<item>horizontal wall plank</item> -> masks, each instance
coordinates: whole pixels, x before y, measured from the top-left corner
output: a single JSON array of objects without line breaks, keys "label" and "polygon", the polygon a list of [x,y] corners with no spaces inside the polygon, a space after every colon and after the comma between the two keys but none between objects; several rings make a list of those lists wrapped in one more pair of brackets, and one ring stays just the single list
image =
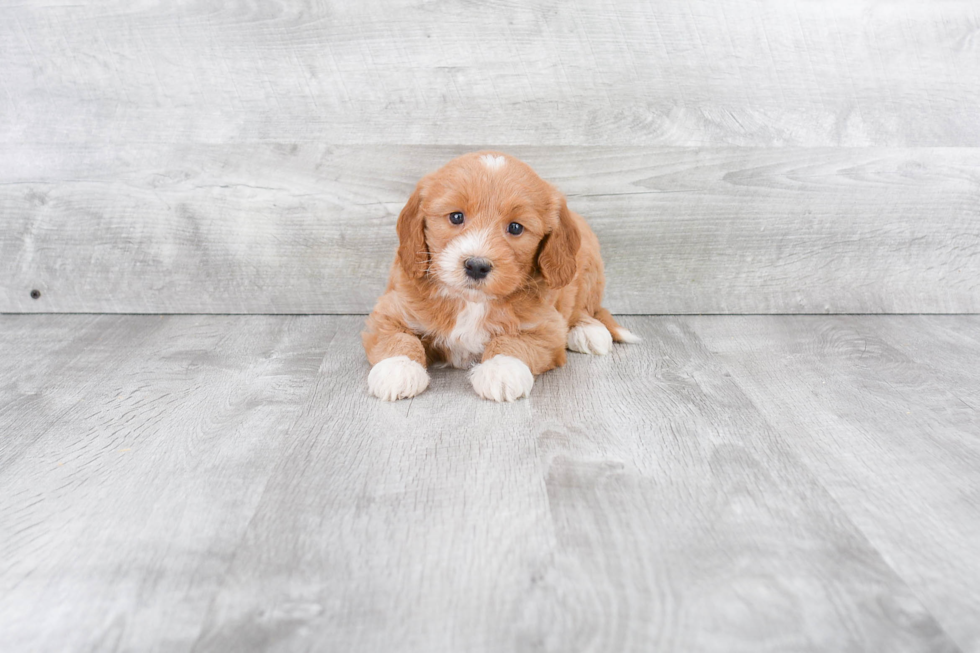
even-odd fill
[{"label": "horizontal wall plank", "polygon": [[[0,164],[0,210],[0,312],[176,312],[361,313],[369,311],[383,288],[396,245],[395,218],[418,178],[468,147],[259,145],[162,145],[115,147],[49,145],[11,146]],[[608,271],[607,306],[619,313],[801,313],[980,312],[980,150],[969,148],[890,149],[874,148],[522,148],[511,148],[568,195],[570,206],[588,218],[600,238]]]},{"label": "horizontal wall plank", "polygon": [[869,0],[713,2],[709,0],[626,1],[500,0],[489,2],[403,0],[399,2],[221,2],[165,3],[79,0],[71,3],[22,3],[0,8],[0,142],[213,142],[289,141],[330,143],[643,145],[980,146],[980,57],[976,46],[980,21],[975,0],[873,2]]}]

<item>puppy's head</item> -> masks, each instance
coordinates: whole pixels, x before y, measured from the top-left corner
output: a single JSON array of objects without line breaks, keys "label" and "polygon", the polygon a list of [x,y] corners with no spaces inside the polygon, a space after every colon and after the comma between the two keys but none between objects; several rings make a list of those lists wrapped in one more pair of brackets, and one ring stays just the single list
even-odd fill
[{"label": "puppy's head", "polygon": [[560,288],[571,282],[576,272],[576,256],[581,238],[562,195],[524,163],[512,157],[494,152],[479,152],[459,157],[420,181],[398,219],[399,261],[410,278],[427,276],[447,293],[474,301],[505,297],[522,288],[539,273],[550,288]]}]

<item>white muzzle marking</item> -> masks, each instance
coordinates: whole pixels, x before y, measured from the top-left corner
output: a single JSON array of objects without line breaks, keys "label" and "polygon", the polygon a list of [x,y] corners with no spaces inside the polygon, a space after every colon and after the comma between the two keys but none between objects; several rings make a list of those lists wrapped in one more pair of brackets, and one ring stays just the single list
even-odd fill
[{"label": "white muzzle marking", "polygon": [[447,286],[459,290],[466,290],[470,288],[463,264],[466,259],[471,257],[488,258],[489,240],[489,233],[486,229],[462,234],[451,240],[445,249],[437,255],[436,260],[437,273],[440,280]]}]

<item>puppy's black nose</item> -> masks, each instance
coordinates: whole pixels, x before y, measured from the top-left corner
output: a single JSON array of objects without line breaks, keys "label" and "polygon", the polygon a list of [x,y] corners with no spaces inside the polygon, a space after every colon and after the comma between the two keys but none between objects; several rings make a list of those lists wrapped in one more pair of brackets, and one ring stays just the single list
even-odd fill
[{"label": "puppy's black nose", "polygon": [[489,260],[482,258],[470,258],[465,260],[464,267],[467,275],[474,280],[480,280],[486,277],[492,269],[492,265]]}]

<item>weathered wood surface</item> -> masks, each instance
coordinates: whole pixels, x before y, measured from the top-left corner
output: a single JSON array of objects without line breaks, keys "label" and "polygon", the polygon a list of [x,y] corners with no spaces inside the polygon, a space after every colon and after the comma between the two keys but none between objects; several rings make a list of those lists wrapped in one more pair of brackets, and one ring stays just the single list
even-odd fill
[{"label": "weathered wood surface", "polygon": [[486,146],[523,153],[571,196],[573,206],[593,219],[609,259],[609,307],[619,313],[977,312],[980,308],[980,65],[977,9],[974,0],[916,1],[645,2],[373,2],[156,3],[152,2],[1,3],[0,22],[0,312],[359,313],[371,309],[392,256],[394,216],[417,178],[461,151]]},{"label": "weathered wood surface", "polygon": [[0,9],[0,143],[73,142],[93,143],[297,141],[334,144],[441,143],[616,145],[980,146],[980,67],[977,4],[972,0],[874,2],[870,0],[692,1],[544,1],[444,2],[222,2],[164,3],[119,0],[4,4]]},{"label": "weathered wood surface", "polygon": [[[396,244],[394,220],[418,178],[470,147],[373,146],[341,147],[293,144],[233,145],[11,145],[0,160],[0,312],[364,313],[370,310],[384,286]],[[509,151],[527,160],[568,195],[571,207],[589,218],[602,243],[608,274],[607,305],[617,313],[849,313],[980,312],[980,148],[881,149],[795,148],[644,148],[515,147]]]},{"label": "weathered wood surface", "polygon": [[768,422],[778,430],[846,512],[964,651],[980,651],[980,513],[980,317],[948,319],[935,316],[893,318],[843,317],[774,320],[743,318],[697,320],[694,329]]},{"label": "weathered wood surface", "polygon": [[501,406],[476,399],[461,371],[435,371],[431,388],[411,402],[383,403],[366,396],[367,366],[357,340],[362,317],[0,316],[4,356],[0,363],[0,639],[8,650],[383,651],[980,651],[978,578],[980,558],[976,423],[980,317],[719,317],[623,318],[646,343],[619,347],[607,358],[572,355],[566,367],[539,377],[530,400]]},{"label": "weathered wood surface", "polygon": [[[250,319],[58,316],[62,322],[1,318],[3,337],[10,335],[43,348],[51,338],[64,349],[46,354],[31,346],[4,354],[21,364],[2,378],[3,433],[0,475],[0,577],[0,638],[6,650],[160,650],[175,646],[186,651],[236,549],[269,474],[289,441],[286,434],[304,402],[336,324],[256,317]],[[96,380],[80,389],[65,381],[65,376]],[[35,377],[38,364],[51,369],[41,378]]]}]

